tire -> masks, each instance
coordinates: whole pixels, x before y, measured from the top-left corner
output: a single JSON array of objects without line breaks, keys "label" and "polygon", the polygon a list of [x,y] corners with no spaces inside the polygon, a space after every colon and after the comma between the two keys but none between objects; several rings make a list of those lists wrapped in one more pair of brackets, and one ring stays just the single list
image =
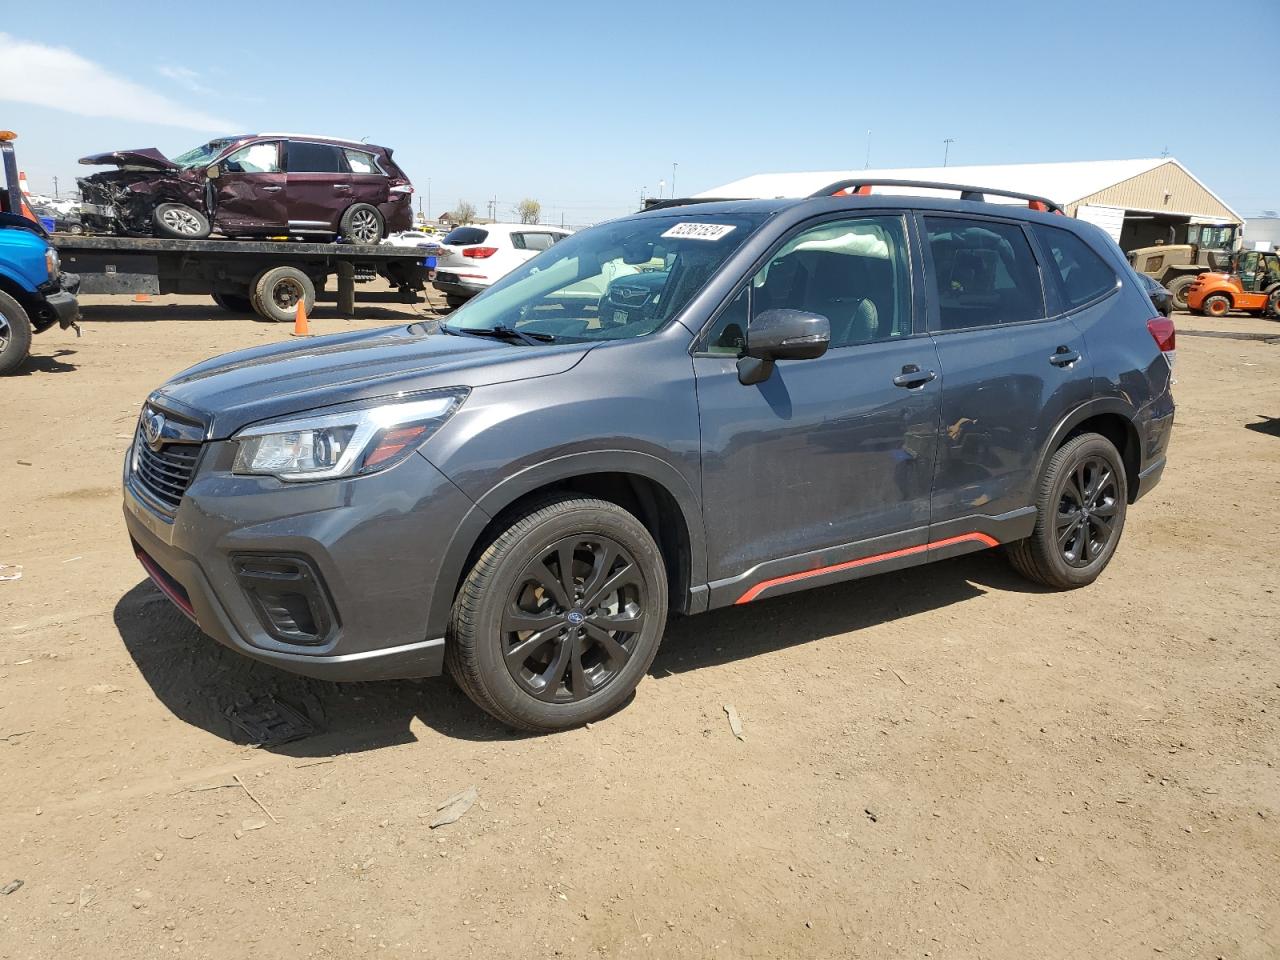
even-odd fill
[{"label": "tire", "polygon": [[1201,312],[1205,315],[1212,317],[1224,317],[1232,308],[1232,301],[1226,294],[1212,294],[1203,300],[1201,306]]},{"label": "tire", "polygon": [[153,231],[157,237],[176,239],[204,239],[210,235],[211,226],[204,214],[187,205],[175,203],[163,203],[157,206],[153,214]]},{"label": "tire", "polygon": [[250,295],[244,294],[237,294],[214,292],[211,297],[217,305],[228,312],[242,314],[252,314],[256,312]]},{"label": "tire", "polygon": [[26,359],[30,350],[32,334],[30,319],[24,307],[7,293],[0,291],[0,375],[8,374],[18,369]]},{"label": "tire", "polygon": [[70,226],[67,232],[72,235],[79,236],[84,234],[85,232],[83,225],[79,223],[75,223]]},{"label": "tire", "polygon": [[287,265],[269,269],[260,274],[253,284],[251,298],[251,307],[262,319],[273,322],[294,322],[296,315],[296,308],[299,301],[303,302],[308,315],[313,311],[315,302],[315,289],[310,278],[299,269]]},{"label": "tire", "polygon": [[357,203],[347,209],[342,216],[340,223],[340,236],[349,242],[359,244],[377,244],[385,237],[385,222],[380,212],[370,204]]},{"label": "tire", "polygon": [[453,294],[446,294],[446,304],[451,310],[455,310],[465,304],[469,298]]},{"label": "tire", "polygon": [[1187,291],[1194,282],[1195,277],[1189,276],[1175,277],[1165,287],[1171,292],[1172,310],[1187,311],[1189,307],[1186,296]]},{"label": "tire", "polygon": [[[540,504],[507,526],[482,552],[466,576],[456,597],[446,643],[446,666],[457,684],[479,707],[512,728],[543,733],[574,727],[610,714],[627,700],[651,665],[665,627],[668,600],[665,564],[654,540],[637,518],[614,503],[569,495]],[[567,548],[575,597],[568,597],[560,560]],[[509,654],[523,644],[528,652],[522,660]],[[607,589],[616,582],[615,591],[591,597],[592,589]],[[638,629],[606,628],[623,622]],[[526,630],[513,626],[518,623],[534,624]]]},{"label": "tire", "polygon": [[1280,285],[1271,290],[1268,297],[1266,314],[1274,319],[1280,319]]},{"label": "tire", "polygon": [[[1041,477],[1037,494],[1037,522],[1031,536],[1008,545],[1006,553],[1015,569],[1030,580],[1057,590],[1075,589],[1093,583],[1108,564],[1121,538],[1127,510],[1127,478],[1123,460],[1113,444],[1100,434],[1088,433],[1071,438],[1052,456]],[[1089,510],[1079,510],[1082,498]]]}]

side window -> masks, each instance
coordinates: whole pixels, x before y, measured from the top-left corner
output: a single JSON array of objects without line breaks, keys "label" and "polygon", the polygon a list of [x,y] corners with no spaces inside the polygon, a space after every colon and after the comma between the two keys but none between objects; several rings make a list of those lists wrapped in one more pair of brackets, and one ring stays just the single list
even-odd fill
[{"label": "side window", "polygon": [[554,242],[553,234],[538,232],[524,232],[512,234],[514,245],[519,249],[525,249],[535,251],[541,251],[549,248]]},{"label": "side window", "polygon": [[289,173],[333,173],[346,172],[341,151],[333,145],[299,141],[289,141],[287,165]]},{"label": "side window", "polygon": [[998,325],[1045,318],[1046,313],[1039,269],[1031,247],[1021,227],[1015,224],[947,217],[926,216],[925,220],[939,310],[937,329],[951,330]]},{"label": "side window", "polygon": [[371,154],[351,149],[345,149],[344,153],[351,172],[357,174],[376,174],[380,173]]},{"label": "side window", "polygon": [[1117,284],[1117,273],[1086,243],[1070,231],[1036,224],[1033,229],[1048,258],[1048,272],[1055,275],[1068,308],[1079,307],[1115,289]]},{"label": "side window", "polygon": [[279,154],[279,144],[275,142],[259,142],[244,147],[230,154],[223,162],[223,168],[229,172],[248,173],[280,173]]},{"label": "side window", "polygon": [[745,287],[721,312],[705,336],[699,352],[732,356],[740,356],[746,344],[746,337],[745,333],[748,321],[748,302],[750,295],[750,287]]},{"label": "side window", "polygon": [[751,281],[751,316],[757,316],[765,310],[782,308],[799,309],[828,317],[832,349],[912,334],[910,276],[903,218],[884,216],[832,221],[807,230],[787,241]]}]

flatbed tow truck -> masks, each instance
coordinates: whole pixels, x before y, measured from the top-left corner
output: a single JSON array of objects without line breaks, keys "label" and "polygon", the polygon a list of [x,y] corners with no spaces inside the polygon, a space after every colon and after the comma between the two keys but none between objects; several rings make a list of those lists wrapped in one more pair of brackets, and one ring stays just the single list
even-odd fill
[{"label": "flatbed tow truck", "polygon": [[318,290],[323,290],[330,275],[337,277],[338,310],[347,317],[354,313],[355,283],[382,276],[397,288],[399,302],[419,303],[430,274],[421,248],[282,240],[176,239],[54,235],[51,240],[67,270],[80,275],[79,294],[208,294],[222,308],[235,313],[253,313],[270,322],[293,322],[299,302],[311,313]]}]

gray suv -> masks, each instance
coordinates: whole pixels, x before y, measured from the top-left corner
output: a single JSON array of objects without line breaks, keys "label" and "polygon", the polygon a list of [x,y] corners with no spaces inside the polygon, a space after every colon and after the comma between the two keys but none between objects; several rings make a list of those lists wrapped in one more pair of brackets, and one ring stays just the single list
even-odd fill
[{"label": "gray suv", "polygon": [[651,664],[670,612],[692,614],[1000,546],[1023,575],[1059,590],[1091,584],[1115,553],[1130,505],[1160,479],[1172,424],[1173,323],[1158,315],[1117,247],[1095,227],[1066,217],[1045,199],[958,187],[961,199],[870,193],[867,182],[842,182],[802,199],[668,203],[570,236],[505,277],[444,321],[269,345],[206,361],[176,376],[148,397],[124,469],[124,510],[135,552],[158,587],[213,639],[285,670],[336,680],[425,677],[447,670],[477,704],[511,727],[553,731],[599,718],[623,704]]}]

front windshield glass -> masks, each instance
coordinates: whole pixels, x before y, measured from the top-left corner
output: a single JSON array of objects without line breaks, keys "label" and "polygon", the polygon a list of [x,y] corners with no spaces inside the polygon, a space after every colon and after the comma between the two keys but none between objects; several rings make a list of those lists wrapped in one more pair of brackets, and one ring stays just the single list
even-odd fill
[{"label": "front windshield glass", "polygon": [[225,147],[234,142],[234,138],[219,138],[187,151],[174,158],[173,162],[178,166],[184,168],[192,168],[210,163]]},{"label": "front windshield glass", "polygon": [[688,208],[671,216],[628,219],[603,224],[564,239],[515,270],[450,316],[445,327],[449,333],[510,328],[540,339],[570,342],[625,339],[649,335],[663,326],[684,307],[766,217],[762,214],[702,215]]}]

